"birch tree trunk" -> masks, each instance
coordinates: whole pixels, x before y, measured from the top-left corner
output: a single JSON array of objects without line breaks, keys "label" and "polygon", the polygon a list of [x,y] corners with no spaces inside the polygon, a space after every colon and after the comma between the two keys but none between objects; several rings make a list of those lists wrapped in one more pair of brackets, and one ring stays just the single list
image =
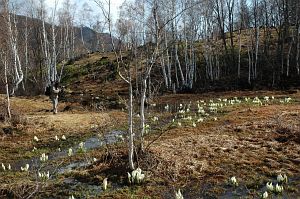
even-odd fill
[{"label": "birch tree trunk", "polygon": [[[14,85],[12,90],[11,95],[14,95],[15,93],[18,89],[19,84],[23,81],[23,73],[21,63],[19,56],[17,45],[17,38],[18,32],[16,26],[16,15],[14,14],[10,14],[8,8],[8,5],[4,5],[7,6],[5,9],[6,11],[7,9],[7,23],[8,27],[9,39],[10,46],[12,50],[14,59],[14,71],[15,73],[13,77],[14,81]],[[13,16],[14,20],[14,29],[12,28],[11,15]]]},{"label": "birch tree trunk", "polygon": [[239,47],[238,62],[238,79],[240,79],[241,65],[241,27],[239,30],[238,39],[239,43]]},{"label": "birch tree trunk", "polygon": [[296,64],[297,74],[300,75],[300,68],[299,63],[300,59],[299,61],[300,53],[300,37],[299,35],[300,31],[300,27],[298,23],[298,28],[297,33],[298,31],[297,38],[297,45],[296,49],[297,47],[296,52]]},{"label": "birch tree trunk", "polygon": [[7,74],[7,59],[5,55],[4,58],[4,72],[5,84],[6,94],[7,98],[6,96],[7,106],[7,114],[10,120],[11,118],[11,113],[10,104],[9,89]]},{"label": "birch tree trunk", "polygon": [[134,170],[134,168],[135,168],[133,159],[134,155],[134,144],[133,121],[133,90],[132,88],[131,75],[129,70],[129,82],[128,80],[129,86],[129,96],[128,113],[128,122],[129,128],[128,132],[129,136],[128,147],[128,157],[129,165],[130,169]]}]

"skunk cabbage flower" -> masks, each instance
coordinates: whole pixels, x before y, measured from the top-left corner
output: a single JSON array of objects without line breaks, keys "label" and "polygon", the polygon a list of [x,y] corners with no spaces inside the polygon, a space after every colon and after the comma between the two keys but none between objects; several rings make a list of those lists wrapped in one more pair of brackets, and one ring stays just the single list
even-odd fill
[{"label": "skunk cabbage flower", "polygon": [[131,176],[129,172],[128,175],[129,183],[133,183],[140,184],[144,179],[145,178],[145,174],[142,174],[142,170],[140,168],[136,168],[138,169],[132,171]]},{"label": "skunk cabbage flower", "polygon": [[79,144],[79,153],[87,152],[86,151],[86,150],[84,146],[84,144],[85,143],[81,142]]},{"label": "skunk cabbage flower", "polygon": [[203,118],[199,118],[197,121],[199,124],[199,122],[203,122],[205,120]]},{"label": "skunk cabbage flower", "polygon": [[269,96],[265,96],[264,99],[265,101],[269,101]]},{"label": "skunk cabbage flower", "polygon": [[69,148],[68,151],[68,155],[69,157],[73,155],[73,151],[72,148]]},{"label": "skunk cabbage flower", "polygon": [[84,148],[84,143],[82,142],[79,143],[79,148]]},{"label": "skunk cabbage flower", "polygon": [[177,199],[184,199],[182,194],[179,188],[178,191],[177,191],[175,196],[176,198]]},{"label": "skunk cabbage flower", "polygon": [[107,188],[108,180],[107,182],[108,178],[104,178],[102,186],[103,190],[105,191]]},{"label": "skunk cabbage flower", "polygon": [[47,174],[46,172],[39,173],[41,172],[38,173],[39,178],[40,178],[44,181],[48,180],[50,178],[50,174],[48,170]]},{"label": "skunk cabbage flower", "polygon": [[37,148],[35,146],[32,150],[32,152],[38,151],[37,150]]},{"label": "skunk cabbage flower", "polygon": [[93,161],[96,162],[98,160],[95,158],[93,158]]},{"label": "skunk cabbage flower", "polygon": [[277,177],[278,184],[279,183],[287,183],[288,182],[288,178],[287,178],[286,174],[281,175],[280,173]]},{"label": "skunk cabbage flower", "polygon": [[234,186],[238,186],[238,183],[235,176],[234,176],[232,177],[231,177],[229,181],[230,181],[230,183]]},{"label": "skunk cabbage flower", "polygon": [[152,119],[153,123],[154,122],[158,121],[158,117],[154,116]]},{"label": "skunk cabbage flower", "polygon": [[40,139],[36,136],[34,136],[33,140],[34,138],[34,141],[38,142],[39,140]]},{"label": "skunk cabbage flower", "polygon": [[289,103],[292,99],[290,97],[286,97],[288,98],[285,98],[284,102]]},{"label": "skunk cabbage flower", "polygon": [[181,127],[182,126],[181,122],[178,122],[178,126]]},{"label": "skunk cabbage flower", "polygon": [[41,163],[42,162],[46,162],[48,159],[48,155],[47,155],[44,153],[43,153],[40,158]]},{"label": "skunk cabbage flower", "polygon": [[2,163],[1,165],[3,170],[5,171],[6,169],[5,165]]},{"label": "skunk cabbage flower", "polygon": [[56,142],[57,141],[59,141],[59,139],[57,135],[55,137]]},{"label": "skunk cabbage flower", "polygon": [[70,199],[74,199],[76,198],[72,195],[68,198]]},{"label": "skunk cabbage flower", "polygon": [[283,186],[276,184],[275,188],[275,192],[278,193],[282,193],[283,191]]},{"label": "skunk cabbage flower", "polygon": [[266,185],[267,191],[273,192],[274,191],[274,187],[272,183],[273,182],[268,182]]},{"label": "skunk cabbage flower", "polygon": [[164,108],[165,110],[169,110],[169,105],[167,104]]},{"label": "skunk cabbage flower", "polygon": [[196,123],[194,121],[192,125],[194,127],[196,127]]},{"label": "skunk cabbage flower", "polygon": [[11,166],[12,165],[8,164],[8,170],[11,170]]},{"label": "skunk cabbage flower", "polygon": [[267,191],[265,191],[262,196],[262,199],[267,199],[268,197],[269,196]]},{"label": "skunk cabbage flower", "polygon": [[21,171],[23,171],[27,172],[29,169],[29,164],[26,164],[25,167],[21,167]]},{"label": "skunk cabbage flower", "polygon": [[63,140],[66,140],[65,134],[64,136],[63,134],[61,139]]},{"label": "skunk cabbage flower", "polygon": [[128,171],[127,173],[128,179],[129,184],[131,184],[131,175]]},{"label": "skunk cabbage flower", "polygon": [[277,177],[277,181],[280,183],[284,181],[284,178],[280,173]]}]

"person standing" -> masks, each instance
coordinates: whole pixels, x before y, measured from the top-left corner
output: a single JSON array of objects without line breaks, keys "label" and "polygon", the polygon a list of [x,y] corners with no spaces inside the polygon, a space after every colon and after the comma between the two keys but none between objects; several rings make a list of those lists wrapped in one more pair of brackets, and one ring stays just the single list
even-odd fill
[{"label": "person standing", "polygon": [[53,110],[53,114],[57,114],[58,100],[58,96],[60,91],[59,84],[58,82],[53,83],[52,81],[50,91],[50,98],[52,102],[53,107],[52,112]]}]

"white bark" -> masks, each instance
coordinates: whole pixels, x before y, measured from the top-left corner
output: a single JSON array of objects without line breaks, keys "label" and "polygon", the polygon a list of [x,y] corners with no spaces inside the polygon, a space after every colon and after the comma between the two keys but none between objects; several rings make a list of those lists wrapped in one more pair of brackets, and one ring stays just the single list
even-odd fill
[{"label": "white bark", "polygon": [[[16,25],[16,15],[14,14],[10,14],[8,11],[8,7],[7,9],[7,15],[8,21],[7,21],[9,36],[9,40],[10,46],[12,50],[14,59],[14,70],[15,74],[13,78],[14,78],[14,86],[11,93],[13,96],[18,89],[19,84],[23,81],[23,73],[21,63],[19,56],[17,45],[17,41],[18,33]],[[14,26],[14,28],[12,28],[11,15],[13,16]]]},{"label": "white bark", "polygon": [[7,114],[10,120],[11,116],[10,101],[9,92],[9,88],[7,74],[7,60],[5,56],[4,57],[4,72],[5,84],[6,94],[7,98],[6,96],[7,108]]}]

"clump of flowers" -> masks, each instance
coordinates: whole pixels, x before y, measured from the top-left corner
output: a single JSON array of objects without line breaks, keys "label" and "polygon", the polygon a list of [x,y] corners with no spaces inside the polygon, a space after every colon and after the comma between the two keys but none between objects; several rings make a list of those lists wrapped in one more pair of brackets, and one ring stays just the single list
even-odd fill
[{"label": "clump of flowers", "polygon": [[283,192],[283,186],[278,184],[276,184],[275,189],[275,193],[279,194]]},{"label": "clump of flowers", "polygon": [[178,190],[175,194],[175,198],[178,199],[184,199],[183,195],[182,194],[180,189],[178,189]]},{"label": "clump of flowers", "polygon": [[40,158],[41,163],[42,162],[46,162],[48,159],[48,155],[47,155],[44,153],[43,153]]},{"label": "clump of flowers", "polygon": [[38,172],[38,176],[42,181],[46,181],[50,178],[50,174],[48,170],[47,174],[46,172]]},{"label": "clump of flowers", "polygon": [[237,187],[238,185],[238,184],[237,180],[235,176],[234,176],[230,178],[229,181],[229,182],[232,186]]},{"label": "clump of flowers", "polygon": [[262,104],[261,100],[257,97],[255,97],[252,102],[255,104],[262,105]]},{"label": "clump of flowers", "polygon": [[144,128],[145,128],[145,134],[148,134],[150,130],[150,125],[148,124],[146,124]]},{"label": "clump of flowers", "polygon": [[143,174],[141,169],[139,168],[136,169],[131,172],[131,175],[129,172],[127,173],[128,177],[128,182],[131,184],[139,184],[143,182],[145,177],[145,174]]},{"label": "clump of flowers", "polygon": [[25,167],[21,167],[21,171],[27,172],[29,169],[29,164],[26,164]]},{"label": "clump of flowers", "polygon": [[37,150],[37,148],[35,146],[32,150],[32,152],[38,151]]},{"label": "clump of flowers", "polygon": [[280,184],[287,183],[288,182],[288,178],[287,178],[286,174],[281,175],[283,174],[279,174],[277,177],[277,179],[278,183],[282,183]]},{"label": "clump of flowers", "polygon": [[154,122],[158,121],[158,117],[156,116],[155,115],[152,119],[153,123]]},{"label": "clump of flowers", "polygon": [[79,145],[78,152],[81,153],[85,153],[86,151],[86,149],[83,142],[80,142]]}]

